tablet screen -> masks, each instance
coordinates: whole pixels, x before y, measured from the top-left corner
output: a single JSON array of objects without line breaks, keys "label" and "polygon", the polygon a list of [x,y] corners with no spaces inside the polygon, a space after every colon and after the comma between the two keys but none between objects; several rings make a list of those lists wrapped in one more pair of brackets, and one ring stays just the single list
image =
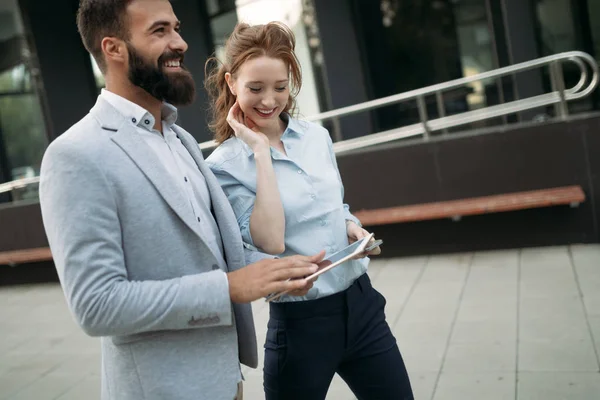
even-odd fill
[{"label": "tablet screen", "polygon": [[319,264],[320,269],[328,266],[339,261],[355,252],[367,238],[366,237],[357,241],[343,249],[329,256],[320,263]]}]

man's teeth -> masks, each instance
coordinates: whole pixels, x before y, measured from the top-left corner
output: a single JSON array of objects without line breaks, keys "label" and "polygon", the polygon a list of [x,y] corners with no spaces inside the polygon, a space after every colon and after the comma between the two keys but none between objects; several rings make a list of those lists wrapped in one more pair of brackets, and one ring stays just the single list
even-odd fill
[{"label": "man's teeth", "polygon": [[257,109],[258,112],[262,114],[268,114],[272,113],[275,109],[274,108],[270,110],[265,110]]},{"label": "man's teeth", "polygon": [[178,60],[171,60],[166,62],[165,61],[165,66],[170,67],[180,67],[180,61]]}]

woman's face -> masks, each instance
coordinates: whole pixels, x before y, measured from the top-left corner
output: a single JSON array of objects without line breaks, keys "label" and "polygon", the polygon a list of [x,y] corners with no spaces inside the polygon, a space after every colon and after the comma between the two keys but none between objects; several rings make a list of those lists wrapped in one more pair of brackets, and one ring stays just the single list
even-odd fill
[{"label": "woman's face", "polygon": [[262,130],[277,129],[279,126],[279,116],[287,105],[289,97],[289,78],[288,69],[283,60],[264,56],[250,59],[243,63],[234,76],[227,74],[226,79],[230,89],[237,99],[239,105],[245,116],[250,118]]}]

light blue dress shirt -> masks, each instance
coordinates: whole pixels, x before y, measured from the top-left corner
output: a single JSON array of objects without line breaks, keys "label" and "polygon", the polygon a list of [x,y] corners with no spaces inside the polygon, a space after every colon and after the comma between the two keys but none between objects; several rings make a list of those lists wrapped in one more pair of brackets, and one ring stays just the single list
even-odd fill
[{"label": "light blue dress shirt", "polygon": [[[294,119],[283,113],[281,118],[288,124],[281,139],[288,156],[271,147],[271,156],[285,215],[285,252],[279,256],[302,255],[313,255],[324,249],[328,256],[348,246],[346,219],[361,224],[350,212],[348,205],[343,203],[344,189],[338,169],[331,139],[327,130],[319,125]],[[249,225],[256,197],[256,167],[253,152],[242,140],[232,137],[220,145],[207,159],[208,164],[218,179],[234,210],[245,243],[254,247]],[[321,275],[307,295],[302,297],[283,296],[277,301],[296,301],[318,299],[345,290],[359,277],[367,271],[369,258],[347,262]]]}]

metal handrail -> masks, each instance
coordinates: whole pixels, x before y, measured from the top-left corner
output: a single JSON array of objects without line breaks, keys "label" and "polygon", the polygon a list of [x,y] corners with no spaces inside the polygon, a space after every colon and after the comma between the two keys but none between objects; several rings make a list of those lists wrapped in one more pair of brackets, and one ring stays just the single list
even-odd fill
[{"label": "metal handrail", "polygon": [[[584,98],[593,92],[600,82],[598,65],[593,57],[586,53],[578,51],[571,51],[517,64],[483,73],[438,84],[322,113],[305,118],[309,121],[324,121],[371,110],[377,108],[415,99],[419,108],[420,122],[410,125],[351,139],[334,142],[334,150],[337,154],[366,147],[421,135],[427,140],[431,132],[448,129],[453,127],[555,104],[557,117],[564,118],[568,115],[567,102]],[[501,77],[542,67],[549,66],[553,92],[448,116],[446,116],[442,93],[478,81]],[[562,63],[566,61],[571,61],[579,67],[581,75],[577,84],[571,88],[565,88]],[[39,183],[39,177],[31,177],[0,184],[0,194],[35,183]],[[436,95],[439,118],[428,119],[424,97],[429,95]],[[213,140],[198,144],[202,150],[216,147],[217,143]],[[591,79],[588,72],[588,66],[592,73]]]},{"label": "metal handrail", "polygon": [[23,188],[31,184],[39,183],[41,177],[37,176],[36,177],[32,177],[20,179],[8,182],[0,185],[0,194],[7,192],[14,191],[12,190]]},{"label": "metal handrail", "polygon": [[[420,123],[367,135],[353,139],[339,141],[334,143],[335,152],[340,153],[365,147],[421,135],[427,140],[433,131],[442,130],[470,123],[549,105],[555,105],[557,116],[564,119],[568,114],[567,102],[584,98],[594,91],[599,82],[599,69],[595,59],[585,52],[571,51],[545,57],[442,83],[370,101],[325,112],[305,118],[309,121],[325,121],[407,101],[416,100],[419,109]],[[517,100],[449,116],[447,116],[443,99],[444,92],[478,81],[502,77],[539,68],[544,66],[550,66],[552,92],[524,99]],[[569,60],[579,67],[581,74],[578,83],[571,88],[565,89],[562,63]],[[428,120],[425,100],[425,96],[435,95],[439,118]],[[202,150],[216,147],[218,143],[211,141],[198,144]],[[592,73],[590,78],[588,66]]]}]

